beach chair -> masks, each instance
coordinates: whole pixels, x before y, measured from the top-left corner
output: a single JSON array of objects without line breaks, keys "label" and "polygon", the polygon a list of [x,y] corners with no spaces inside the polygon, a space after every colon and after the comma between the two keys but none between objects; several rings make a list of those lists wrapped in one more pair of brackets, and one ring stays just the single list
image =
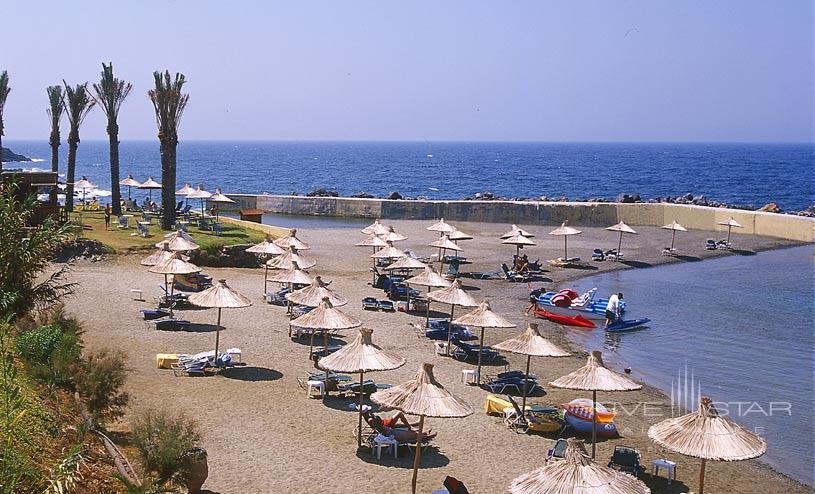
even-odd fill
[{"label": "beach chair", "polygon": [[558,410],[553,407],[548,407],[532,406],[521,412],[520,406],[510,395],[506,395],[507,399],[511,404],[515,412],[504,421],[511,429],[517,432],[539,432],[543,433],[559,431],[562,427],[560,421],[555,418]]},{"label": "beach chair", "polygon": [[551,460],[555,461],[564,459],[568,443],[565,438],[560,438],[556,440],[556,441],[552,449],[549,449],[546,456],[545,463],[547,463]]},{"label": "beach chair", "polygon": [[394,305],[392,301],[388,300],[379,300],[377,303],[378,309],[381,311],[395,312],[396,310]]},{"label": "beach chair", "polygon": [[223,231],[223,227],[222,223],[218,222],[212,224],[212,231],[215,236],[221,236]]},{"label": "beach chair", "polygon": [[170,317],[171,318],[149,320],[148,322],[152,325],[154,330],[169,331],[188,331],[191,323],[187,320],[178,320]]},{"label": "beach chair", "polygon": [[[455,335],[452,335],[451,342],[455,348],[453,349],[452,356],[460,361],[477,361],[479,356],[479,349],[477,346],[466,343],[462,341]],[[482,362],[490,362],[499,356],[499,353],[488,346],[484,346],[481,350]]]},{"label": "beach chair", "polygon": [[616,446],[612,456],[608,464],[608,467],[630,474],[636,477],[645,470],[641,463],[640,453],[634,448],[623,446]]},{"label": "beach chair", "polygon": [[527,389],[527,394],[533,394],[538,388],[537,376],[530,374],[529,378],[524,377],[524,374],[517,371],[512,371],[500,374],[497,376],[488,377],[488,379],[482,386],[489,390],[491,393],[504,394],[511,390],[518,394],[522,394],[524,385]]},{"label": "beach chair", "polygon": [[125,229],[129,228],[129,223],[128,218],[122,215],[118,217],[117,222],[117,228]]},{"label": "beach chair", "polygon": [[595,261],[601,261],[605,260],[605,254],[603,250],[601,249],[593,249],[592,256],[592,260]]},{"label": "beach chair", "polygon": [[722,239],[717,242],[716,243],[717,248],[721,249],[725,249],[728,250],[732,248],[732,243],[727,241],[726,239]]},{"label": "beach chair", "polygon": [[[429,320],[427,329],[424,332],[424,336],[433,340],[442,340],[446,341],[448,338],[448,333],[449,321],[445,320]],[[454,324],[452,328],[452,335],[462,341],[471,341],[477,339],[466,326],[463,326]]]},{"label": "beach chair", "polygon": [[716,250],[718,247],[716,241],[713,239],[707,239],[706,242],[705,246],[706,250]]},{"label": "beach chair", "polygon": [[150,235],[148,225],[143,223],[144,222],[140,222],[138,223],[137,224],[137,232],[138,236],[140,236],[144,238],[146,238]]},{"label": "beach chair", "polygon": [[500,271],[495,271],[491,272],[469,272],[462,275],[477,279],[484,280],[501,278],[505,277],[504,273]]},{"label": "beach chair", "polygon": [[168,317],[171,315],[170,311],[159,308],[160,309],[144,309],[140,310],[140,312],[144,321],[148,321]]},{"label": "beach chair", "polygon": [[531,276],[520,274],[510,270],[506,263],[501,264],[502,271],[506,280],[512,282],[528,282],[532,280]]},{"label": "beach chair", "polygon": [[376,298],[372,297],[366,297],[362,299],[362,308],[365,310],[379,310],[379,302]]},{"label": "beach chair", "polygon": [[672,248],[668,246],[663,249],[661,253],[664,256],[674,256],[678,253],[677,249],[673,248]]},{"label": "beach chair", "polygon": [[337,386],[337,391],[342,394],[347,395],[357,395],[361,393],[364,395],[369,395],[377,391],[378,387],[373,380],[368,379],[363,381],[361,385],[358,381],[351,381],[343,383],[339,383]]}]

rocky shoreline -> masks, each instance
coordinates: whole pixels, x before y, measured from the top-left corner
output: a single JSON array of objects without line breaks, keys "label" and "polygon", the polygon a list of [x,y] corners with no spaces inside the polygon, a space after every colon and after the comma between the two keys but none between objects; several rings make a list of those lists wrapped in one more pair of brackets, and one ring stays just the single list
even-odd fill
[{"label": "rocky shoreline", "polygon": [[[496,195],[489,191],[475,193],[470,196],[465,196],[460,200],[499,201],[522,201],[564,202],[629,203],[660,203],[683,204],[766,212],[795,215],[809,217],[815,217],[815,203],[803,210],[797,211],[785,211],[774,202],[768,203],[760,207],[750,204],[731,204],[707,198],[705,195],[698,195],[687,193],[683,195],[658,197],[644,199],[638,194],[621,193],[616,199],[601,197],[595,197],[571,199],[565,196],[555,197],[544,196],[530,197],[507,197]],[[369,199],[378,198],[393,200],[425,200],[430,199],[425,196],[407,197],[397,191],[391,192],[388,196],[381,197],[362,191],[348,196],[352,198],[365,198]],[[293,196],[303,195],[307,197],[340,197],[335,188],[318,187],[305,194],[301,194],[295,191],[289,194]]]},{"label": "rocky shoreline", "polygon": [[17,154],[12,151],[8,148],[2,147],[4,148],[0,148],[0,159],[3,163],[16,162],[28,162],[33,160],[23,155]]}]

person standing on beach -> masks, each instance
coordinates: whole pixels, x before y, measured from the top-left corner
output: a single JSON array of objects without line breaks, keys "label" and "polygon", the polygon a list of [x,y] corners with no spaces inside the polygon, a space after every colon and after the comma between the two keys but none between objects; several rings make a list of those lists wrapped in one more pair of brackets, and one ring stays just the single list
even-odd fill
[{"label": "person standing on beach", "polygon": [[109,230],[110,226],[111,214],[111,207],[108,203],[105,207],[104,212],[105,230]]},{"label": "person standing on beach", "polygon": [[605,325],[605,329],[619,317],[620,313],[620,302],[623,298],[623,293],[618,293],[616,294],[612,294],[609,298],[605,313],[606,318]]}]

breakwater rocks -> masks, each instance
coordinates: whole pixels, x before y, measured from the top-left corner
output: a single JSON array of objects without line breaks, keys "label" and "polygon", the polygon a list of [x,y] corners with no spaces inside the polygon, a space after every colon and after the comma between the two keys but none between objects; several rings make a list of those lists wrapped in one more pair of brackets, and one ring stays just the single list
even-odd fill
[{"label": "breakwater rocks", "polygon": [[[466,201],[502,201],[525,202],[531,201],[550,202],[623,203],[658,203],[681,204],[764,212],[798,215],[808,217],[815,217],[815,203],[800,211],[784,211],[773,201],[760,207],[750,204],[734,204],[710,199],[705,196],[688,193],[682,195],[658,197],[643,199],[640,194],[621,193],[614,199],[603,197],[591,197],[570,199],[566,196],[548,196],[544,195],[532,197],[513,197],[497,195],[489,191],[482,191],[460,198]],[[393,200],[428,200],[428,197],[421,195],[414,197],[404,196],[397,190],[382,198],[364,191],[348,196],[352,198],[375,199],[379,198]],[[336,190],[318,187],[304,195],[310,197],[340,197]],[[301,195],[295,191],[289,195],[296,196]]]},{"label": "breakwater rocks", "polygon": [[31,161],[31,159],[23,155],[15,153],[8,148],[2,147],[4,148],[0,148],[0,160],[5,163],[12,162],[26,162]]}]

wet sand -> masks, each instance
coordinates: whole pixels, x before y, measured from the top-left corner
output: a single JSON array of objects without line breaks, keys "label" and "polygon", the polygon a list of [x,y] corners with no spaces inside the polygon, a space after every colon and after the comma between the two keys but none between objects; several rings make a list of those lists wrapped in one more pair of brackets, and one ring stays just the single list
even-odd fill
[{"label": "wet sand", "polygon": [[[85,322],[87,347],[117,347],[128,353],[128,384],[131,402],[127,418],[148,407],[184,411],[198,421],[209,456],[210,474],[204,488],[219,493],[322,492],[410,492],[412,454],[402,449],[398,460],[384,455],[380,461],[367,449],[357,450],[353,433],[357,417],[347,408],[352,399],[308,399],[296,380],[314,368],[308,358],[308,341],[289,340],[287,333],[288,320],[284,308],[265,304],[262,299],[263,269],[204,269],[215,278],[226,278],[231,286],[254,300],[253,307],[223,311],[221,348],[240,347],[246,364],[210,378],[174,377],[172,371],[155,369],[155,353],[171,352],[194,353],[214,349],[215,310],[182,311],[178,316],[193,321],[195,332],[165,332],[148,329],[137,314],[160,294],[161,276],[148,273],[136,256],[118,256],[99,263],[79,263],[70,274],[80,285],[67,306]],[[417,337],[409,323],[422,321],[422,316],[362,311],[360,300],[367,295],[384,299],[383,291],[370,287],[370,249],[352,246],[365,237],[355,229],[299,229],[298,236],[312,246],[308,254],[318,262],[310,272],[332,282],[330,288],[351,301],[344,309],[374,329],[374,342],[404,356],[408,363],[398,370],[368,375],[381,383],[398,384],[412,377],[422,362],[434,363],[437,380],[475,407],[476,413],[464,419],[427,419],[426,425],[438,432],[434,445],[423,457],[419,480],[420,493],[438,489],[447,474],[459,478],[475,493],[507,492],[510,480],[541,465],[556,436],[527,435],[510,432],[498,417],[484,415],[483,406],[487,391],[461,383],[461,371],[474,365],[434,354],[431,340]],[[659,252],[670,240],[670,232],[652,227],[637,227],[639,235],[625,235],[622,249],[629,263],[591,262],[592,270],[548,268],[547,281],[533,283],[534,287],[567,288],[565,281],[613,269],[656,265],[668,262],[690,262],[718,255],[738,255],[792,244],[781,240],[733,234],[734,253],[704,251],[704,239],[722,235],[695,231],[677,235],[677,247],[687,256],[679,259],[664,257]],[[676,461],[678,481],[668,486],[664,478],[641,477],[654,492],[677,493],[698,489],[699,461],[660,449],[646,437],[647,428],[662,417],[652,417],[640,406],[635,414],[619,414],[616,423],[623,437],[598,443],[598,462],[607,463],[615,444],[640,448],[645,466],[658,457]],[[708,464],[706,492],[748,493],[763,492],[814,492],[755,461]],[[520,332],[527,324],[528,288],[525,283],[464,279],[465,286],[476,299],[489,299],[494,309],[519,325],[512,330],[486,330],[485,344],[495,344]],[[547,393],[530,401],[556,405],[591,394],[551,388],[547,382],[583,366],[586,350],[570,346],[561,327],[538,319],[544,335],[574,352],[573,357],[532,360],[532,372],[537,374]],[[515,247],[501,244],[497,237],[507,231],[507,225],[458,222],[454,225],[477,238],[460,243],[474,264],[463,266],[462,271],[495,271],[514,254]],[[592,248],[611,248],[617,245],[617,234],[600,228],[583,228],[585,234],[569,239],[569,253],[589,260]],[[646,401],[657,410],[671,407],[667,397],[647,386],[640,392],[598,394],[598,401],[619,403],[631,410]],[[392,221],[397,231],[410,237],[396,246],[429,255],[435,251],[427,245],[437,235],[424,229],[430,222]],[[523,226],[535,234],[538,246],[525,249],[531,259],[549,259],[562,255],[563,239],[546,235],[554,226]],[[508,354],[505,359],[513,369],[523,369],[524,357]],[[130,288],[143,288],[148,303],[130,300]],[[357,331],[349,329],[340,340],[350,341]],[[483,374],[498,373],[499,367],[487,367]],[[434,304],[434,309],[446,311],[447,307]]]}]

